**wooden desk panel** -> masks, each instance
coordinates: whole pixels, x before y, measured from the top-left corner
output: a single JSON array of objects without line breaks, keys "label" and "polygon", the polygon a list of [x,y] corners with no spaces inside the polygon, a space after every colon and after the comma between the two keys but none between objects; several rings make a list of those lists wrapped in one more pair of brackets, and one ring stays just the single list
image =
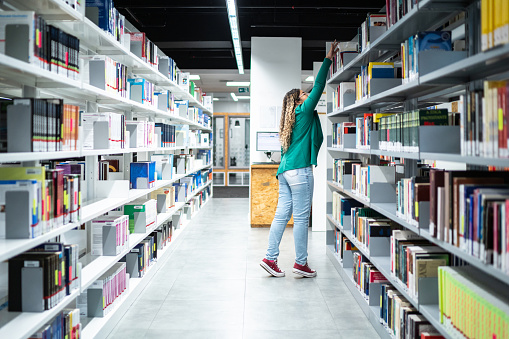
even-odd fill
[{"label": "wooden desk panel", "polygon": [[[277,164],[260,164],[256,165],[251,165],[251,194],[250,198],[251,223],[251,227],[270,227],[276,211],[278,199],[279,183],[276,177],[277,170],[279,165]],[[288,227],[293,227],[293,216],[287,226]]]}]

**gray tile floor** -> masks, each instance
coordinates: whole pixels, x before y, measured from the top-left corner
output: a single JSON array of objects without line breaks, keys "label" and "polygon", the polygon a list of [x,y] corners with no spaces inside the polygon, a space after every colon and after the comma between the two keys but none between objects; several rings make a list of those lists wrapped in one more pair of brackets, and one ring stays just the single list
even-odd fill
[{"label": "gray tile floor", "polygon": [[249,199],[213,199],[188,227],[181,242],[115,328],[109,338],[236,338],[254,339],[311,338],[379,338],[325,254],[325,232],[309,232],[309,265],[319,273],[316,279],[297,278],[291,271],[294,261],[294,249],[292,229],[286,229],[280,248],[279,265],[288,274],[283,278],[271,278],[258,264],[264,256],[268,239],[268,229],[250,229],[248,213]]}]

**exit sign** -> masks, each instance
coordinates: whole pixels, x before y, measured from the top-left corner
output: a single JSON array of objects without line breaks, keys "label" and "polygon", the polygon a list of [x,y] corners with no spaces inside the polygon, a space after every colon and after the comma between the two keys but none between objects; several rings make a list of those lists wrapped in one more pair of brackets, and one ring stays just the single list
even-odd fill
[{"label": "exit sign", "polygon": [[249,87],[239,87],[238,90],[239,93],[249,93]]}]

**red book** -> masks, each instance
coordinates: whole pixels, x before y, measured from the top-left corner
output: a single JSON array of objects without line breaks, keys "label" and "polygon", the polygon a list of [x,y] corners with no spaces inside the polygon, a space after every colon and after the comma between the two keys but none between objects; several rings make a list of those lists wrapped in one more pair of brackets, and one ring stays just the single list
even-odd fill
[{"label": "red book", "polygon": [[438,333],[422,332],[421,335],[420,339],[446,339],[443,336]]}]

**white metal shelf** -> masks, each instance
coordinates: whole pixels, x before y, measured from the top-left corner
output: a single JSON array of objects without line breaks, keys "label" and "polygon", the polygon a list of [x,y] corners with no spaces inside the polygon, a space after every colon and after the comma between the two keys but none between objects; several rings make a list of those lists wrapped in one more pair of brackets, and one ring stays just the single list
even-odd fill
[{"label": "white metal shelf", "polygon": [[331,223],[332,223],[353,243],[362,254],[364,256],[384,275],[386,279],[400,291],[406,299],[414,305],[414,307],[418,308],[418,301],[410,295],[406,286],[397,278],[391,274],[390,269],[391,265],[390,260],[391,260],[390,256],[378,256],[372,257],[363,244],[359,243],[355,237],[352,233],[350,229],[344,229],[338,222],[334,220],[330,214],[328,214],[327,217]]},{"label": "white metal shelf", "polygon": [[[96,317],[83,319],[82,323],[84,327],[82,331],[83,338],[95,338],[100,335],[105,336],[107,335],[125,313],[134,300],[139,296],[148,283],[163,265],[180,241],[182,233],[187,229],[188,223],[184,223],[180,229],[175,230],[170,243],[162,250],[158,252],[158,258],[156,263],[151,265],[145,274],[142,278],[131,278],[129,281],[129,291],[123,298],[119,304],[104,317]],[[192,217],[194,218],[206,205],[208,202],[207,200],[201,207]]]},{"label": "white metal shelf", "polygon": [[347,195],[361,202],[367,206],[377,211],[383,215],[417,234],[461,259],[467,262],[471,265],[497,279],[509,285],[509,275],[491,265],[487,265],[478,258],[464,251],[453,245],[431,236],[427,228],[419,228],[409,223],[405,220],[399,217],[392,211],[395,210],[395,204],[383,203],[375,203],[375,204],[367,202],[351,192],[351,191],[344,189],[332,181],[328,181],[327,184],[334,189]]},{"label": "white metal shelf", "polygon": [[352,268],[344,268],[341,261],[335,253],[333,248],[327,246],[326,252],[331,261],[347,287],[350,291],[352,295],[359,305],[361,309],[373,326],[376,331],[382,339],[391,339],[392,337],[386,328],[380,322],[379,312],[375,311],[380,309],[376,307],[369,306],[368,302],[365,297],[357,287],[353,279],[352,275],[353,273]]},{"label": "white metal shelf", "polygon": [[0,261],[7,260],[38,245],[62,234],[82,224],[125,204],[136,199],[144,196],[157,189],[170,185],[175,182],[198,171],[211,167],[211,164],[209,164],[195,169],[187,174],[176,175],[172,180],[162,180],[156,181],[155,187],[150,189],[136,189],[130,190],[128,197],[122,198],[106,198],[93,200],[85,203],[82,207],[81,218],[79,222],[65,225],[36,238],[30,239],[0,239]]},{"label": "white metal shelf", "polygon": [[19,10],[36,11],[37,14],[41,15],[44,19],[49,20],[57,20],[76,21],[80,21],[84,19],[83,15],[61,0],[7,0],[8,3],[14,6]]},{"label": "white metal shelf", "polygon": [[75,289],[71,294],[67,296],[59,303],[54,307],[52,309],[41,312],[8,312],[7,307],[0,312],[0,338],[27,338],[53,318],[59,313],[80,294],[79,289]]}]

